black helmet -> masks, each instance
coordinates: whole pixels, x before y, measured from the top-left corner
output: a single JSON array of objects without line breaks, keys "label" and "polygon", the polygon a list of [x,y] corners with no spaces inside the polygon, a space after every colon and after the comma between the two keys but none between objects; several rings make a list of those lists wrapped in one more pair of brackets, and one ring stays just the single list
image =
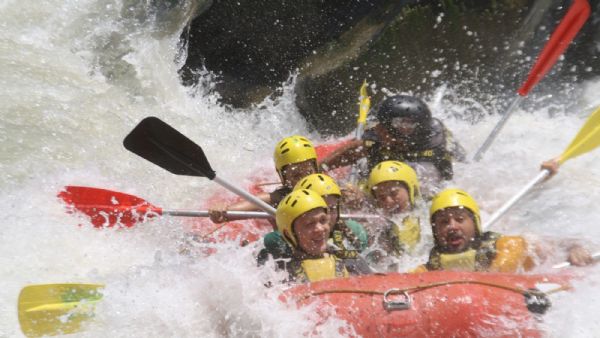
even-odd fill
[{"label": "black helmet", "polygon": [[396,123],[401,123],[402,120],[407,120],[415,124],[414,132],[409,136],[414,137],[428,137],[431,131],[432,116],[431,112],[425,103],[416,97],[404,95],[395,95],[384,100],[380,105],[376,114],[377,120],[385,126],[395,137],[405,138],[410,135],[405,135],[395,127]]},{"label": "black helmet", "polygon": [[376,114],[379,121],[384,123],[391,122],[393,118],[399,117],[410,118],[419,123],[424,122],[425,126],[431,123],[432,115],[426,104],[421,100],[413,96],[401,95],[395,95],[384,100],[380,106]]}]

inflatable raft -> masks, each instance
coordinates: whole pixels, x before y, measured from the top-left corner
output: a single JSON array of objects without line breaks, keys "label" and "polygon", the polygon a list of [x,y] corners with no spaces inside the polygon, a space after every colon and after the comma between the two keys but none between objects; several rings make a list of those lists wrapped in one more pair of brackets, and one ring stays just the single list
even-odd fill
[{"label": "inflatable raft", "polygon": [[[540,326],[543,314],[550,306],[549,293],[568,289],[572,275],[524,275],[489,273],[448,272],[449,271],[414,274],[393,274],[365,276],[332,280],[297,286],[289,290],[282,296],[282,300],[304,306],[314,303],[322,323],[333,315],[349,323],[339,334],[346,336],[379,337],[479,337],[483,336],[504,337],[518,336],[535,337],[545,334]],[[543,294],[538,288],[553,289]]]}]

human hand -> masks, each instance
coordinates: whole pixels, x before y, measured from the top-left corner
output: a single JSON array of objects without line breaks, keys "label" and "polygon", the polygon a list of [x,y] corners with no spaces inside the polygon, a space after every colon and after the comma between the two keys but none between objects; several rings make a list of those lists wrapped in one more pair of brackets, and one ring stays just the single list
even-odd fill
[{"label": "human hand", "polygon": [[226,207],[216,207],[216,208],[208,210],[209,217],[212,222],[217,224],[219,223],[223,223],[228,221],[227,216],[227,211]]},{"label": "human hand", "polygon": [[547,170],[551,173],[550,174],[549,178],[557,174],[560,165],[558,160],[557,158],[542,162],[541,166],[541,170]]},{"label": "human hand", "polygon": [[594,260],[590,253],[586,249],[579,245],[574,245],[569,249],[568,256],[568,261],[571,265],[578,266],[584,266],[592,264]]}]

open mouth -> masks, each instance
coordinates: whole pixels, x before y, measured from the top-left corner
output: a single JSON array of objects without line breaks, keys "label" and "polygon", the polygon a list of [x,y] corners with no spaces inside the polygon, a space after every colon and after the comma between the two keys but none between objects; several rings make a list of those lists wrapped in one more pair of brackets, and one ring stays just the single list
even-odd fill
[{"label": "open mouth", "polygon": [[446,241],[450,247],[458,247],[462,245],[465,241],[464,237],[461,235],[457,233],[450,233],[452,234],[448,234],[446,238]]},{"label": "open mouth", "polygon": [[322,247],[327,241],[327,237],[323,236],[324,237],[320,236],[311,239],[311,242],[315,248]]}]

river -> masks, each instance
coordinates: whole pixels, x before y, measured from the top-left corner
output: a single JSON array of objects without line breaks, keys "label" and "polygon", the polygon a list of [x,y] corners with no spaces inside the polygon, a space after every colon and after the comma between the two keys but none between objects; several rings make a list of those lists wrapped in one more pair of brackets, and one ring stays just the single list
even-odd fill
[{"label": "river", "polygon": [[[202,73],[202,81],[194,89],[181,85],[177,72],[185,56],[179,38],[189,6],[166,18],[150,10],[146,2],[98,0],[32,1],[0,1],[0,142],[0,203],[3,213],[0,230],[0,337],[20,337],[16,306],[19,290],[27,284],[73,282],[106,284],[104,299],[96,308],[96,320],[79,335],[85,337],[213,337],[230,336],[295,337],[311,331],[315,319],[310,308],[297,311],[276,300],[283,287],[265,288],[262,283],[281,275],[255,266],[256,244],[240,248],[233,244],[220,244],[218,253],[209,257],[190,257],[179,254],[185,223],[181,218],[162,218],[128,229],[93,229],[86,219],[67,214],[55,195],[66,185],[94,186],[134,194],[165,208],[196,208],[220,187],[205,179],[175,176],[123,149],[122,140],[144,116],[158,116],[204,147],[214,169],[222,176],[242,185],[249,174],[271,166],[272,146],[282,137],[298,132],[320,142],[324,138],[311,132],[294,104],[294,77],[282,85],[283,95],[246,110],[229,109],[219,105],[212,87],[217,79],[208,72]],[[458,163],[455,168],[456,176],[449,185],[465,188],[480,200],[484,220],[538,173],[539,163],[562,153],[592,111],[600,105],[600,80],[574,85],[572,101],[566,104],[546,100],[530,109],[518,110],[483,160],[478,163]],[[600,212],[595,206],[600,198],[600,150],[566,162],[557,176],[527,197],[493,229],[543,239],[573,238],[580,240],[592,251],[600,251]],[[587,276],[575,282],[575,291],[552,296],[553,306],[542,322],[549,337],[596,336],[600,329],[597,312],[600,293],[596,286],[600,270],[597,266],[577,270]],[[442,118],[471,155],[496,123],[499,114],[493,114],[474,125],[460,117],[478,104],[447,86],[423,95],[437,117]],[[548,261],[536,271],[549,271],[552,264],[564,260],[564,249],[557,245]],[[334,336],[343,322],[331,319],[319,332],[324,336]],[[400,268],[409,268],[417,259]]]}]

